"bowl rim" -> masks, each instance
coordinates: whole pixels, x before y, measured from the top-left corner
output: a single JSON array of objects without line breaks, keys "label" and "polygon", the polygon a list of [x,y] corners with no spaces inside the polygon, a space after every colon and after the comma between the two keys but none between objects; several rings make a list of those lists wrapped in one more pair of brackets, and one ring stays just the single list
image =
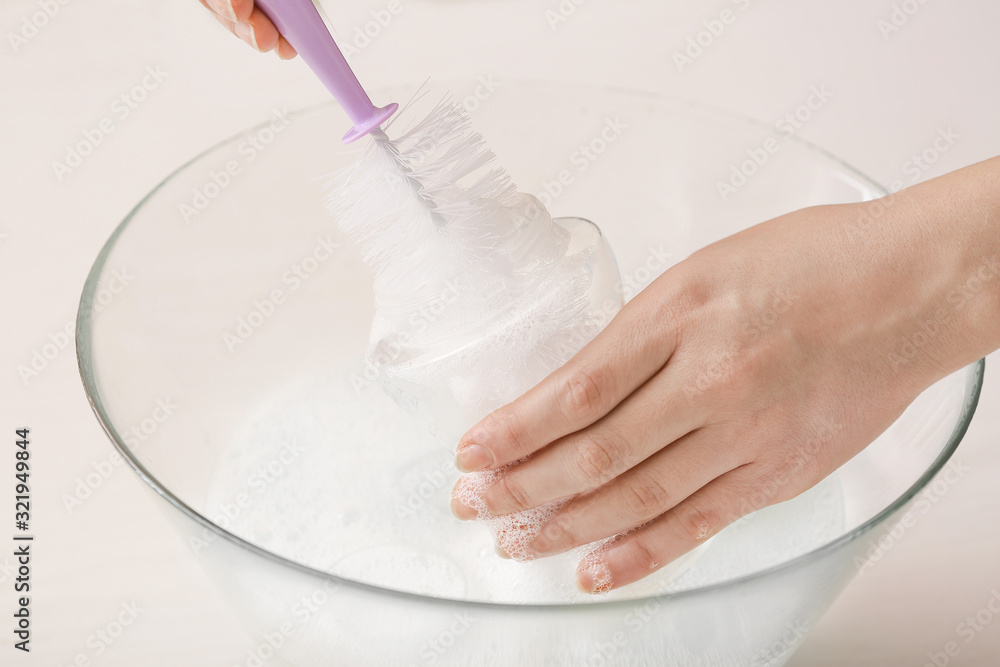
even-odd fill
[{"label": "bowl rim", "polygon": [[[946,443],[929,467],[900,495],[879,512],[855,528],[807,552],[769,567],[736,577],[689,589],[636,597],[571,603],[529,603],[493,602],[420,594],[372,584],[329,573],[276,554],[234,534],[210,520],[171,492],[136,458],[114,426],[103,404],[94,369],[90,328],[93,313],[92,304],[102,272],[117,241],[133,219],[160,190],[189,167],[219,149],[271,123],[270,118],[214,143],[173,170],[139,201],[113,231],[97,256],[84,284],[77,313],[75,335],[78,369],[88,401],[101,427],[121,456],[149,487],[191,520],[236,545],[280,564],[308,574],[381,595],[432,603],[501,609],[534,608],[579,612],[592,608],[608,609],[703,595],[761,580],[805,566],[860,538],[900,511],[923,490],[951,458],[967,431],[977,408],[983,384],[985,358],[952,373],[966,374],[966,391],[962,413]],[[505,85],[583,88],[626,95],[674,105],[773,130],[771,125],[758,119],[702,102],[648,90],[573,81],[550,81],[512,78],[504,81]],[[888,190],[837,156],[796,134],[784,138],[810,150],[849,173],[882,196],[889,195]],[[338,106],[332,100],[299,107],[287,115],[295,117]],[[397,90],[406,86],[400,85],[385,86],[381,90]]]}]

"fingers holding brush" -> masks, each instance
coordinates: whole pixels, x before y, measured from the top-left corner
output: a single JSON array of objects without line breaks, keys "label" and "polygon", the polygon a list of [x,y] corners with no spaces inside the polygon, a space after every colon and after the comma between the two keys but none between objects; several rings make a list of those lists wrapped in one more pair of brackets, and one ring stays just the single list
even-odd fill
[{"label": "fingers holding brush", "polygon": [[298,53],[279,32],[269,18],[254,4],[253,0],[199,0],[213,15],[228,30],[257,51],[264,52],[274,51],[282,60],[293,59]]}]

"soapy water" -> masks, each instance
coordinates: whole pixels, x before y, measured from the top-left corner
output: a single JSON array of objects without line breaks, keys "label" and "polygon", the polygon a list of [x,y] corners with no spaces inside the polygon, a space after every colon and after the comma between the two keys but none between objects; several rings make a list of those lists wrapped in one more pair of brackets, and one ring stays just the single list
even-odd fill
[{"label": "soapy water", "polygon": [[[631,599],[691,589],[757,572],[813,550],[844,533],[844,503],[838,473],[794,499],[759,511],[722,531],[700,548],[631,585],[597,596],[582,593],[575,587],[575,569],[586,552],[578,551],[521,563],[496,556],[489,529],[481,523],[456,520],[449,511],[450,490],[461,474],[453,467],[454,451],[421,428],[420,422],[372,383],[358,393],[349,379],[363,367],[360,359],[352,365],[292,378],[260,404],[246,406],[253,419],[234,435],[216,463],[207,499],[208,517],[244,539],[284,558],[334,575],[381,587],[435,597],[485,602],[531,604],[584,603],[613,599]],[[226,512],[241,494],[245,501],[239,512]]]},{"label": "soapy water", "polygon": [[[481,497],[509,469],[465,474],[459,499],[477,511],[479,522],[462,523],[449,514],[450,491],[459,475],[451,463],[459,436],[482,417],[527,391],[583,347],[622,306],[619,273],[612,254],[596,227],[582,220],[553,220],[538,200],[518,193],[502,169],[486,169],[493,159],[459,107],[443,104],[397,141],[375,140],[354,166],[332,178],[328,208],[373,271],[375,312],[365,362],[376,371],[379,384],[358,392],[346,380],[352,373],[345,368],[297,380],[254,412],[259,418],[238,435],[218,467],[209,502],[221,508],[241,493],[253,501],[226,524],[232,532],[276,554],[335,575],[409,592],[457,599],[534,604],[594,600],[576,589],[574,572],[580,559],[594,561],[607,539],[557,556],[527,562],[526,546],[566,501],[504,516],[491,515]],[[750,572],[802,553],[838,534],[843,525],[842,502],[833,477],[785,507],[766,509],[639,582],[601,597],[637,597],[705,584]],[[299,453],[299,458],[268,477],[277,442]],[[494,553],[493,540],[515,560],[503,560]]]}]

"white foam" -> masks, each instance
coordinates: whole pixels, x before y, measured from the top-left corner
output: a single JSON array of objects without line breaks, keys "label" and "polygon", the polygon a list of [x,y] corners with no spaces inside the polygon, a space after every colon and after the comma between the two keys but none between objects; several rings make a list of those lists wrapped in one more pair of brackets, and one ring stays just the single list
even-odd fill
[{"label": "white foam", "polygon": [[[248,424],[234,435],[216,465],[208,499],[209,516],[252,543],[304,565],[370,584],[430,596],[493,602],[538,604],[598,602],[602,599],[628,599],[688,589],[752,573],[808,552],[843,533],[844,523],[843,499],[837,473],[797,499],[761,511],[716,536],[699,552],[636,583],[600,596],[589,596],[575,589],[575,572],[580,556],[579,552],[521,563],[496,556],[488,529],[477,522],[458,522],[447,509],[451,488],[460,476],[452,464],[454,453],[421,430],[414,418],[373,385],[358,394],[348,378],[360,368],[360,363],[338,369],[325,369],[307,377],[293,377],[262,403],[247,406]],[[291,442],[300,453],[262,486],[258,472],[281,458]],[[233,519],[225,519],[221,510],[242,493],[250,500]]]}]

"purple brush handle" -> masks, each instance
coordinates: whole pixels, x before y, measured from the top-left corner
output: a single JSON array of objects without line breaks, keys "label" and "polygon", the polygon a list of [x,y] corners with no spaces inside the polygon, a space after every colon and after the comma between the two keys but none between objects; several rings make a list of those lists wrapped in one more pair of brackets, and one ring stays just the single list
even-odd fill
[{"label": "purple brush handle", "polygon": [[345,144],[357,140],[380,126],[393,115],[398,108],[398,104],[393,103],[381,108],[375,107],[362,87],[330,33],[312,0],[256,0],[256,4],[273,23],[281,34],[301,56],[338,102],[355,125],[342,139]]}]

